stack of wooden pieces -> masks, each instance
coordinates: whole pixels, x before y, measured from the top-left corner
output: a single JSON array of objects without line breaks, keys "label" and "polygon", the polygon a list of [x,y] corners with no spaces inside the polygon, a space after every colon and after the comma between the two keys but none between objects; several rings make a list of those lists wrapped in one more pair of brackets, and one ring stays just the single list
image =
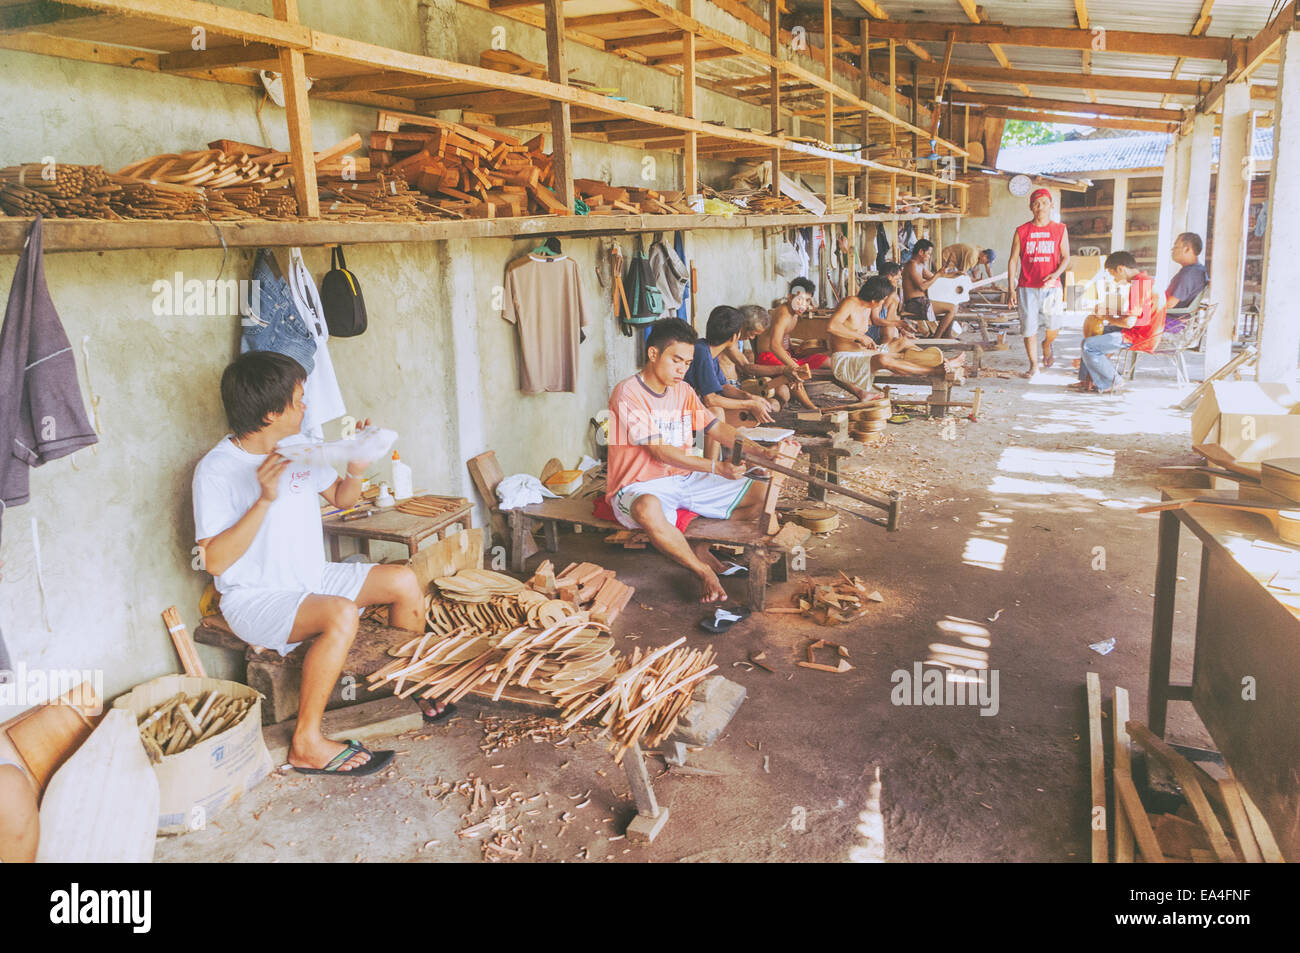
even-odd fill
[{"label": "stack of wooden pieces", "polygon": [[102,166],[63,165],[52,163],[29,163],[0,169],[0,210],[14,216],[40,215],[57,217],[118,218],[111,206],[111,197],[119,190]]},{"label": "stack of wooden pieces", "polygon": [[141,740],[151,761],[158,764],[165,756],[177,754],[238,724],[252,707],[257,697],[236,699],[215,690],[194,696],[181,692],[167,701],[147,711],[138,721]]},{"label": "stack of wooden pieces", "polygon": [[370,157],[373,167],[403,178],[414,188],[429,196],[440,209],[472,218],[512,217],[533,214],[573,214],[555,195],[551,156],[542,151],[544,136],[540,134],[526,142],[485,126],[469,126],[428,117],[410,116],[380,112],[380,127],[370,136]]},{"label": "stack of wooden pieces", "polygon": [[429,495],[420,495],[399,501],[396,505],[398,511],[410,514],[433,517],[439,517],[463,508],[468,503],[464,498]]},{"label": "stack of wooden pieces", "polygon": [[696,682],[717,668],[712,650],[707,648],[701,651],[679,648],[686,640],[682,638],[643,656],[639,647],[631,657],[620,659],[609,683],[599,691],[576,691],[562,698],[566,730],[587,719],[597,719],[609,731],[616,762],[620,762],[627,750],[645,736],[650,747],[657,746],[675,727],[679,718],[691,702]]},{"label": "stack of wooden pieces", "polygon": [[873,440],[875,434],[885,431],[888,425],[888,419],[891,414],[891,403],[887,400],[879,400],[872,406],[856,410],[848,411],[850,424],[849,432],[853,439],[862,442]]},{"label": "stack of wooden pieces", "polygon": [[453,576],[435,578],[434,583],[444,596],[462,602],[487,602],[495,596],[516,595],[525,584],[507,575],[489,570],[467,568],[459,571]]}]

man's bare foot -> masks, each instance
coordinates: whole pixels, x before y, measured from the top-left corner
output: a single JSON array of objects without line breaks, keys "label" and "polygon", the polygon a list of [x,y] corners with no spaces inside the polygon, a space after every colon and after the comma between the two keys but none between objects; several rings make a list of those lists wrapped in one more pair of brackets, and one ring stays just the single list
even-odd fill
[{"label": "man's bare foot", "polygon": [[709,543],[704,542],[695,544],[692,549],[697,558],[701,560],[707,567],[715,573],[720,573],[726,568],[722,562],[711,552]]},{"label": "man's bare foot", "polygon": [[1051,344],[1044,342],[1042,346],[1043,352],[1043,360],[1042,365],[1044,368],[1048,368],[1052,367],[1054,362],[1053,349]]},{"label": "man's bare foot", "polygon": [[[301,741],[295,736],[288,757],[288,762],[295,767],[323,768],[349,747],[321,736],[317,741]],[[358,751],[337,769],[341,772],[346,773],[363,765],[370,759],[369,752]]]},{"label": "man's bare foot", "polygon": [[1039,367],[1036,365],[1031,365],[1028,371],[1020,372],[1017,376],[1023,379],[1033,379],[1039,372]]},{"label": "man's bare foot", "polygon": [[700,578],[704,594],[700,601],[706,604],[724,602],[728,599],[728,595],[713,570],[709,569],[707,575],[701,574]]}]

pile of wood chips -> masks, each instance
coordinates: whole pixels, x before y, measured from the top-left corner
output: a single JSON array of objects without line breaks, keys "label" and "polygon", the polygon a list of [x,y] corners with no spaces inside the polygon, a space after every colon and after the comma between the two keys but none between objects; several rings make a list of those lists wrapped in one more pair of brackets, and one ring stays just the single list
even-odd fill
[{"label": "pile of wood chips", "polygon": [[611,680],[602,688],[571,693],[564,707],[565,729],[571,729],[585,719],[597,719],[609,732],[615,761],[620,763],[626,751],[644,735],[650,747],[656,746],[673,731],[681,715],[691,703],[695,684],[717,668],[712,649],[695,650],[679,648],[686,640],[681,638],[671,644],[645,654],[638,647],[630,658],[620,658]]},{"label": "pile of wood chips", "polygon": [[163,757],[177,754],[238,724],[256,702],[256,697],[237,699],[215,690],[191,697],[182,692],[151,709],[138,719],[141,740],[151,761],[158,764]]},{"label": "pile of wood chips", "polygon": [[796,598],[796,605],[789,607],[767,607],[766,612],[806,615],[820,625],[830,625],[850,622],[864,615],[868,610],[869,603],[884,602],[883,596],[877,591],[869,590],[858,576],[850,577],[841,571],[839,581],[829,581],[807,580]]}]

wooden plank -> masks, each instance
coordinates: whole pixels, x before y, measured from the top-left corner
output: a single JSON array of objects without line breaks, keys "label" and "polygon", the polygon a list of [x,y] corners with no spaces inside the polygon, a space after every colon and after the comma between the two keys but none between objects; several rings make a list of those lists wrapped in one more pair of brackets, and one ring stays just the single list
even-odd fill
[{"label": "wooden plank", "polygon": [[1242,800],[1240,787],[1234,779],[1225,778],[1218,781],[1218,786],[1241,853],[1247,863],[1262,863],[1263,859]]},{"label": "wooden plank", "polygon": [[[570,147],[572,136],[570,103],[556,101],[550,104],[550,128],[552,140],[552,171],[555,193],[564,214],[574,214],[573,160]],[[546,21],[546,33],[549,80],[563,87],[569,85],[565,49],[565,23],[563,0],[544,0]]]},{"label": "wooden plank", "polygon": [[[285,106],[285,120],[288,127],[295,193],[300,215],[312,219],[321,217],[314,159],[310,112],[307,96],[306,75],[303,53],[298,49],[281,49],[279,59]],[[297,0],[274,0],[274,12],[277,20],[298,24]]]},{"label": "wooden plank", "polygon": [[955,105],[998,106],[1020,108],[1030,105],[1041,110],[1117,118],[1144,119],[1165,122],[1180,122],[1186,114],[1180,109],[1128,106],[1105,103],[1077,102],[1065,100],[1036,97],[1027,103],[1023,97],[998,94],[956,91],[950,94],[949,100]]},{"label": "wooden plank", "polygon": [[1125,726],[1129,718],[1129,697],[1126,689],[1116,686],[1114,690],[1112,714],[1113,726],[1113,768],[1115,848],[1114,863],[1132,863],[1134,859],[1134,842],[1133,827],[1123,806],[1119,790],[1120,778],[1125,778],[1131,786],[1131,754],[1130,741]]},{"label": "wooden plank", "polygon": [[423,591],[427,591],[434,579],[453,575],[463,568],[483,568],[484,554],[484,529],[463,530],[431,544],[418,551],[407,563],[415,573]]},{"label": "wooden plank", "polygon": [[[958,64],[952,68],[952,75],[969,82],[989,82],[1072,88],[1077,90],[1082,80],[1082,74],[1041,70],[1020,70],[997,67],[980,67]],[[1198,96],[1203,88],[1199,81],[1179,81],[1146,77],[1108,76],[1089,74],[1086,85],[1097,90],[1166,93],[1185,96]],[[917,63],[918,75],[929,78],[939,76],[939,64]]]},{"label": "wooden plank", "polygon": [[[683,115],[690,118],[697,118],[696,105],[696,38],[693,32],[683,32],[682,37],[682,79]],[[686,132],[683,144],[683,189],[687,195],[694,194],[698,186],[698,135],[693,132]],[[681,11],[688,16],[694,17],[694,0],[681,0]]]},{"label": "wooden plank", "polygon": [[1238,784],[1238,791],[1245,811],[1250,821],[1252,830],[1265,862],[1272,863],[1285,863],[1285,859],[1282,854],[1265,819],[1246,789]]},{"label": "wooden plank", "polygon": [[1107,808],[1105,785],[1105,771],[1101,708],[1101,690],[1099,676],[1094,672],[1088,672],[1085,677],[1089,726],[1090,780],[1091,805],[1089,815],[1089,825],[1091,833],[1091,862],[1096,863],[1107,863],[1109,859]]},{"label": "wooden plank", "polygon": [[[904,41],[943,43],[951,33],[958,43],[1069,50],[1092,51],[1095,38],[1092,30],[1073,27],[1051,27],[982,23],[909,22],[877,22],[874,30],[876,37]],[[1228,37],[1189,36],[1182,34],[1126,31],[1109,29],[1105,33],[1105,51],[1111,53],[1135,53],[1154,56],[1183,57],[1227,61],[1243,43]],[[850,34],[853,30],[853,21],[836,20],[835,32]]]},{"label": "wooden plank", "polygon": [[94,726],[88,714],[100,707],[100,701],[87,681],[70,690],[58,699],[22,714],[8,724],[5,730],[11,742],[30,772],[39,792],[43,791],[56,770],[74,753],[92,732]]},{"label": "wooden plank", "polygon": [[202,678],[206,678],[207,674],[199,657],[194,643],[175,605],[163,611],[162,616],[186,675]]},{"label": "wooden plank", "polygon": [[1219,822],[1207,800],[1191,764],[1181,755],[1140,722],[1129,721],[1126,726],[1129,733],[1146,750],[1157,757],[1170,769],[1197,816],[1215,854],[1221,863],[1234,863],[1236,858]]}]

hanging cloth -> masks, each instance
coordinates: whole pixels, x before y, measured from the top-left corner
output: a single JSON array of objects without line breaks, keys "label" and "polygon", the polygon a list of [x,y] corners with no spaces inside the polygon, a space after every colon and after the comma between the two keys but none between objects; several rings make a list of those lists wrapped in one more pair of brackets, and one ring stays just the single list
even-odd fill
[{"label": "hanging cloth", "polygon": [[299,248],[290,249],[289,286],[295,308],[315,340],[314,365],[304,384],[304,399],[307,405],[301,433],[317,439],[323,439],[322,424],[344,415],[346,410],[328,348],[329,333],[321,299],[315,283],[307,269]]}]

